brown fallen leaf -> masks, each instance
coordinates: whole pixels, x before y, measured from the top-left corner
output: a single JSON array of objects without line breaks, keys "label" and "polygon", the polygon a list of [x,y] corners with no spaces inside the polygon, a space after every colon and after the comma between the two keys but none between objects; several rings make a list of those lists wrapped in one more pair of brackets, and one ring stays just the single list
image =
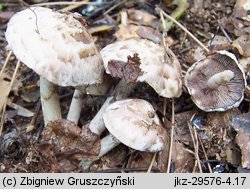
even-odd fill
[{"label": "brown fallen leaf", "polygon": [[110,60],[108,63],[108,68],[112,77],[117,77],[123,79],[128,83],[132,83],[136,82],[137,78],[142,74],[140,67],[140,59],[137,53],[136,53],[132,56],[134,57],[128,56],[128,58],[127,63],[122,61],[114,60]]},{"label": "brown fallen leaf", "polygon": [[[93,133],[89,130],[88,126],[83,126],[83,129],[80,128],[72,122],[67,120],[62,119],[60,120],[52,121],[48,123],[48,124],[44,129],[39,147],[41,153],[46,159],[50,159],[53,162],[57,162],[59,167],[64,171],[70,171],[63,168],[66,168],[59,165],[67,164],[67,167],[74,167],[79,164],[80,161],[89,158],[97,156],[99,154],[100,146],[100,141],[98,136]],[[70,166],[69,163],[70,162],[75,166]]]},{"label": "brown fallen leaf", "polygon": [[129,24],[131,25],[126,25],[126,26],[122,24],[121,25],[120,23],[119,28],[117,32],[116,30],[115,37],[120,40],[125,40],[133,38],[140,38],[137,33],[136,30],[137,32],[138,27],[137,25]]},{"label": "brown fallen leaf", "polygon": [[177,173],[188,173],[192,172],[194,165],[194,157],[187,151],[182,143],[176,141],[173,143],[173,147],[172,158],[175,165],[175,169],[174,172]]},{"label": "brown fallen leaf", "polygon": [[159,31],[155,30],[154,29],[150,27],[141,26],[137,29],[136,33],[142,38],[150,40],[156,43],[161,43],[162,41],[162,35]]},{"label": "brown fallen leaf", "polygon": [[242,35],[235,40],[233,41],[232,46],[236,48],[241,55],[245,57],[250,57],[250,48],[249,50],[250,42],[250,35],[248,34],[244,34],[246,35]]},{"label": "brown fallen leaf", "polygon": [[242,162],[242,167],[245,168],[250,169],[250,126],[249,128],[250,122],[250,112],[248,112],[248,113],[240,115],[231,115],[229,118],[229,125],[237,131],[236,140],[236,142],[240,148],[242,153],[241,164]]},{"label": "brown fallen leaf", "polygon": [[128,15],[129,19],[142,25],[153,26],[155,26],[159,21],[157,17],[147,12],[147,11],[135,9],[129,9],[128,11]]}]

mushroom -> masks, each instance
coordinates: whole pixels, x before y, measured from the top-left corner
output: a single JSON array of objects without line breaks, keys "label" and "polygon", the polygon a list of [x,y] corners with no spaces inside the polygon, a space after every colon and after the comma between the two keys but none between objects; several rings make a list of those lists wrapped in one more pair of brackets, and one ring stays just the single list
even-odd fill
[{"label": "mushroom", "polygon": [[[154,88],[156,92],[160,95],[164,97],[171,98],[180,96],[182,92],[182,87],[181,72],[180,65],[178,60],[170,49],[166,49],[166,54],[164,48],[158,44],[148,40],[142,39],[128,39],[130,40],[119,41],[109,45],[103,48],[100,52],[102,56],[105,69],[107,74],[111,74],[108,65],[110,62],[110,60],[113,60],[127,63],[128,56],[135,54],[138,54],[140,61],[139,67],[142,71],[136,79],[136,82],[145,81]],[[116,87],[113,94],[106,101],[101,108],[98,113],[90,123],[89,127],[91,131],[98,135],[99,135],[105,130],[105,126],[103,122],[102,117],[104,111],[107,106],[116,100],[126,97],[133,88],[136,84],[132,83],[128,84],[122,79],[120,84]]]},{"label": "mushroom", "polygon": [[102,56],[106,73],[111,74],[108,65],[111,60],[126,62],[128,57],[133,55],[133,54],[137,53],[141,63],[139,67],[143,73],[136,79],[141,82],[147,82],[159,95],[168,98],[179,97],[182,92],[182,88],[181,71],[180,64],[178,60],[172,51],[168,47],[165,54],[165,49],[160,45],[148,40],[144,39],[128,39],[130,40],[119,41],[106,46],[100,52]]},{"label": "mushroom", "polygon": [[244,72],[242,68],[239,64],[234,54],[228,52],[224,50],[222,50],[198,61],[189,68],[186,75],[185,80],[185,84],[195,104],[201,109],[207,112],[214,111],[225,111],[234,107],[238,107],[244,97],[244,91],[246,84],[245,76]]},{"label": "mushroom", "polygon": [[140,99],[126,99],[117,101],[108,106],[105,111],[103,117],[105,125],[109,132],[115,136],[121,142],[126,145],[134,149],[142,151],[156,152],[162,150],[164,145],[166,134],[154,109],[150,103],[144,100]]},{"label": "mushroom", "polygon": [[[17,13],[10,19],[5,36],[8,43],[8,48],[12,50],[18,59],[41,76],[40,83],[41,99],[45,123],[46,125],[48,121],[56,120],[61,118],[59,99],[54,84],[61,86],[85,86],[97,84],[102,82],[103,69],[103,65],[101,57],[95,45],[92,37],[88,32],[83,21],[76,14],[65,14],[54,11],[48,8],[36,7],[32,7]],[[79,102],[81,98],[74,98],[77,102],[72,101],[68,119],[72,121],[77,122],[80,114],[79,110],[82,106]],[[78,96],[82,93],[76,89],[74,97]]]}]

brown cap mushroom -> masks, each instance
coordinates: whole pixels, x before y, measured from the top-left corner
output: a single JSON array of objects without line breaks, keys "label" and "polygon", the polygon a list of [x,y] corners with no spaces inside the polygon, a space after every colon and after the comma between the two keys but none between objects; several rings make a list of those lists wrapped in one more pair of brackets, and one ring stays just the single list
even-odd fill
[{"label": "brown cap mushroom", "polygon": [[229,109],[234,107],[238,107],[244,97],[244,90],[246,85],[245,76],[243,70],[239,64],[236,58],[233,54],[223,50],[218,52],[198,61],[189,68],[186,75],[185,80],[185,84],[195,104],[201,109],[208,112],[211,111],[225,111]]},{"label": "brown cap mushroom", "polygon": [[162,150],[164,145],[164,139],[166,134],[154,109],[150,103],[144,100],[140,99],[127,99],[123,100],[117,101],[107,107],[103,116],[104,121],[105,125],[110,132],[112,134],[119,140],[126,145],[134,149],[142,151],[147,151],[154,152]]},{"label": "brown cap mushroom", "polygon": [[8,48],[12,50],[18,59],[32,69],[38,74],[53,83],[63,86],[75,86],[99,83],[102,81],[103,65],[101,57],[94,43],[93,39],[82,22],[73,14],[65,14],[54,11],[48,8],[36,7],[32,7],[17,13],[10,19],[5,36],[8,42]]},{"label": "brown cap mushroom", "polygon": [[148,40],[142,39],[128,39],[130,40],[118,41],[106,46],[100,52],[102,56],[106,73],[110,74],[110,70],[108,68],[109,61],[113,60],[118,61],[127,62],[128,56],[132,56],[137,53],[141,63],[139,67],[143,73],[136,79],[141,82],[146,82],[160,95],[169,98],[178,97],[181,95],[182,91],[181,70],[180,65],[178,60],[174,54],[169,48],[165,54],[165,49],[160,45]]}]

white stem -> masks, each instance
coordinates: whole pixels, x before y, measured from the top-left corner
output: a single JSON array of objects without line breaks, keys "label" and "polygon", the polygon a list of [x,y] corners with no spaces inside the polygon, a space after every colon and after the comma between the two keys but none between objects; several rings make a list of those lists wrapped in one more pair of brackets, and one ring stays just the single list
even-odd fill
[{"label": "white stem", "polygon": [[207,82],[208,87],[212,89],[216,89],[220,86],[226,83],[227,83],[234,78],[234,72],[233,72],[230,70],[225,70],[225,71],[217,73],[218,74],[214,74],[212,77],[211,76]]},{"label": "white stem", "polygon": [[74,122],[75,124],[79,124],[78,123],[80,117],[82,105],[82,92],[80,90],[76,89],[75,89],[74,93],[70,106],[69,111],[67,116],[67,120]]},{"label": "white stem", "polygon": [[120,144],[120,141],[117,139],[111,134],[108,135],[101,139],[100,144],[101,148],[100,146],[100,151],[97,157],[96,157],[90,159],[86,159],[81,161],[81,165],[83,169],[88,170],[92,163],[100,158],[106,154],[118,145]]},{"label": "white stem", "polygon": [[74,123],[78,124],[79,119],[80,117],[82,105],[82,100],[83,102],[82,96],[83,94],[98,95],[105,95],[111,86],[112,85],[112,81],[110,77],[108,75],[104,75],[103,78],[103,82],[99,84],[95,85],[85,86],[80,86],[76,87],[71,103],[67,117],[67,120],[73,121]]},{"label": "white stem", "polygon": [[118,145],[120,144],[120,141],[117,139],[111,134],[110,134],[105,137],[101,139],[101,148],[99,154],[97,158],[98,159],[110,151]]},{"label": "white stem", "polygon": [[91,121],[89,127],[90,131],[100,136],[105,129],[105,125],[104,124],[103,117],[102,119],[105,110],[113,101],[113,97],[108,97],[104,103],[101,108],[96,115]]},{"label": "white stem", "polygon": [[99,111],[90,123],[89,127],[92,132],[98,135],[102,135],[101,134],[105,129],[105,127],[103,119],[103,114],[107,106],[108,106],[113,102],[120,99],[127,97],[133,90],[135,88],[136,84],[128,84],[123,80],[121,80],[117,85],[112,94],[109,98],[107,98],[105,102]]},{"label": "white stem", "polygon": [[62,118],[61,114],[61,110],[60,105],[59,96],[57,92],[57,87],[53,84],[44,78],[40,77],[40,88],[41,102],[45,127],[49,121],[57,120]]}]

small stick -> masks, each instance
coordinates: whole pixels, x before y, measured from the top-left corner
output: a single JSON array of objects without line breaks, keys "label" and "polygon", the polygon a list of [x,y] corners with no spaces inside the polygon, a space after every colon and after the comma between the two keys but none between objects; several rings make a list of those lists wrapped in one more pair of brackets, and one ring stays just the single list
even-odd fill
[{"label": "small stick", "polygon": [[231,44],[232,40],[225,30],[222,26],[221,22],[222,21],[218,20],[219,27],[220,29],[223,33],[227,39]]},{"label": "small stick", "polygon": [[157,152],[155,152],[153,156],[150,164],[148,168],[147,173],[150,173],[152,169],[153,165],[153,163],[154,163],[156,158]]},{"label": "small stick", "polygon": [[203,44],[190,32],[181,24],[176,20],[162,10],[161,8],[157,7],[158,11],[159,9],[161,13],[168,19],[172,21],[184,31],[191,37],[194,41],[208,53],[211,51]]},{"label": "small stick", "polygon": [[212,170],[211,166],[209,162],[208,157],[203,144],[199,136],[198,135],[198,139],[201,145],[205,158],[207,161],[208,168],[210,173],[213,173]]},{"label": "small stick", "polygon": [[[20,61],[17,62],[12,78],[11,77],[11,81],[8,89],[8,94],[7,92],[8,96],[10,92],[14,82],[15,78],[17,74],[17,72],[20,66]],[[6,97],[3,108],[1,119],[0,132],[0,137],[2,134],[4,122],[4,118],[6,107],[7,101],[7,97]]]},{"label": "small stick", "polygon": [[196,128],[195,130],[195,126],[194,129],[193,128],[194,132],[194,133],[196,144],[195,148],[196,158],[198,163],[198,167],[200,171],[200,173],[203,173],[200,160],[198,152],[199,146],[198,138]]},{"label": "small stick", "polygon": [[117,7],[121,5],[127,1],[125,0],[122,1],[114,5],[102,14],[102,15],[106,15],[107,14],[113,10]]},{"label": "small stick", "polygon": [[73,10],[83,5],[88,4],[92,4],[88,2],[90,0],[86,0],[82,2],[79,2],[79,4],[75,4],[69,5],[69,6],[62,9],[60,11],[64,12],[68,12]]},{"label": "small stick", "polygon": [[10,50],[6,58],[0,73],[0,77],[1,77],[6,67],[9,62],[10,58],[12,54],[12,50],[11,52]]},{"label": "small stick", "polygon": [[173,146],[174,131],[175,119],[174,104],[174,97],[172,100],[172,120],[171,133],[170,146],[169,153],[168,162],[167,169],[167,173],[170,173],[171,161]]},{"label": "small stick", "polygon": [[31,5],[31,7],[36,6],[49,6],[64,5],[77,5],[79,6],[87,4],[93,4],[95,3],[85,1],[79,2],[68,2],[62,1],[60,2],[54,2],[40,3],[35,4]]}]

